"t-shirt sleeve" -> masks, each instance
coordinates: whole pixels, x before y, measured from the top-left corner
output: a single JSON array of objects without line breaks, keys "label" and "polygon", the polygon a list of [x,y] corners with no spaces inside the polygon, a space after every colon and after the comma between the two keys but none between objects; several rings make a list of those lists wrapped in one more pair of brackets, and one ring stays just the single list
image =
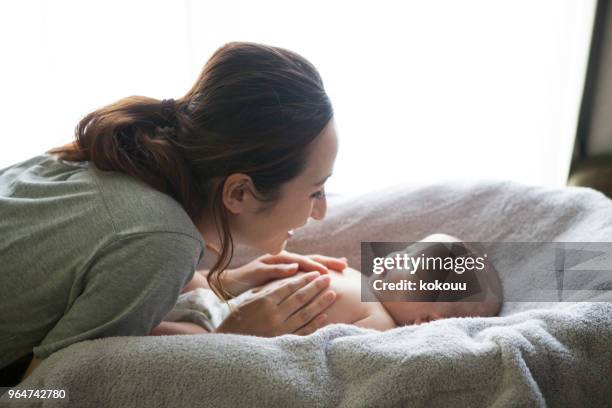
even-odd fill
[{"label": "t-shirt sleeve", "polygon": [[83,291],[68,308],[65,313],[39,345],[33,348],[33,352],[36,357],[45,358],[56,351],[77,342],[90,339],[115,336],[143,336],[148,334],[174,306],[181,290],[192,278],[197,265],[203,254],[201,242],[185,234],[166,232],[135,234],[118,239],[104,249],[95,259],[85,273]]}]

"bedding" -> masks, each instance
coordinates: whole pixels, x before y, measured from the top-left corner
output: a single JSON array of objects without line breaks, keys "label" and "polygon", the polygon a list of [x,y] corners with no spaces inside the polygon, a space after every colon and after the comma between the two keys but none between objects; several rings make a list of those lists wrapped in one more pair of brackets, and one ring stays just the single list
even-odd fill
[{"label": "bedding", "polygon": [[[498,318],[453,318],[381,332],[340,324],[327,326],[308,337],[289,335],[273,338],[221,334],[192,336],[118,337],[79,342],[50,356],[17,389],[46,388],[66,389],[68,399],[46,400],[40,406],[61,407],[129,406],[134,407],[250,406],[341,407],[401,406],[604,406],[612,400],[611,374],[612,360],[612,298],[608,289],[589,292],[588,302],[506,302]],[[348,257],[350,265],[359,269],[360,241],[415,241],[437,231],[457,236],[466,241],[511,242],[612,242],[612,201],[592,189],[574,187],[568,188],[537,187],[508,182],[469,182],[431,185],[408,184],[369,193],[357,198],[330,197],[328,215],[323,222],[310,222],[290,239],[286,250]],[[258,253],[239,247],[233,265],[245,263]],[[571,277],[589,290],[595,284],[587,273]],[[511,286],[528,277],[502,275],[502,282]],[[514,259],[518,273],[526,259]],[[607,282],[597,281],[598,288],[610,286],[612,275]]]}]

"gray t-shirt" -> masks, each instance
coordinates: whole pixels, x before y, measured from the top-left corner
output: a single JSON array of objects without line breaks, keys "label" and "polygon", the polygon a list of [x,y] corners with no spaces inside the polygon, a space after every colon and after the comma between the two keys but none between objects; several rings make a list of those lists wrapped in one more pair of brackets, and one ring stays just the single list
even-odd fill
[{"label": "gray t-shirt", "polygon": [[172,198],[125,174],[99,170],[89,162],[67,162],[47,153],[6,168],[0,171],[0,369],[32,351],[35,357],[44,358],[58,350],[83,340],[112,336],[147,335],[173,307],[181,290],[191,279],[204,253],[204,240],[180,204]]}]

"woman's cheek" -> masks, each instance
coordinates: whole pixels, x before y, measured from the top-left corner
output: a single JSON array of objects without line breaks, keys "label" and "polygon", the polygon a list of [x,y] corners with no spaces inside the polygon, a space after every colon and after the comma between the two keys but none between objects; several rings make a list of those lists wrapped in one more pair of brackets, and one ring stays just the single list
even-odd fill
[{"label": "woman's cheek", "polygon": [[301,226],[305,224],[308,220],[313,211],[315,201],[314,199],[310,199],[307,206],[305,206],[303,210],[300,213],[299,225]]},{"label": "woman's cheek", "polygon": [[287,230],[297,229],[305,225],[309,218],[312,212],[314,205],[314,199],[310,199],[299,207],[293,207],[286,210],[283,224]]}]

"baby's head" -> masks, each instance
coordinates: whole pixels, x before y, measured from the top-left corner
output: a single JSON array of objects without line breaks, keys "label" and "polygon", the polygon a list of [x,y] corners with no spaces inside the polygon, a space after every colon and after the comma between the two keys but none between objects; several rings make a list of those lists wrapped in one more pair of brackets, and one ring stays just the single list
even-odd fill
[{"label": "baby's head", "polygon": [[[390,312],[400,315],[403,322],[412,322],[416,324],[449,317],[479,317],[494,316],[498,314],[501,308],[503,298],[500,277],[491,263],[474,244],[455,241],[443,240],[422,241],[430,243],[426,246],[414,245],[408,252],[414,255],[424,253],[430,256],[434,256],[453,259],[471,257],[481,257],[482,268],[457,273],[453,271],[434,269],[420,270],[413,274],[403,274],[387,278],[393,281],[401,279],[413,282],[415,290],[403,291],[403,300],[396,302],[382,301]],[[451,290],[438,290],[436,284],[446,283]],[[432,242],[447,242],[442,246],[430,246]],[[462,291],[460,283],[465,285]]]},{"label": "baby's head", "polygon": [[[502,299],[498,292],[492,290],[485,293],[485,298],[476,300],[467,298],[450,301],[424,301],[422,299],[410,299],[399,301],[382,301],[383,305],[396,321],[398,325],[413,324],[418,324],[444,318],[459,317],[479,317],[496,316],[500,311],[502,304]],[[495,278],[498,274],[494,274],[493,281],[499,280]]]}]

